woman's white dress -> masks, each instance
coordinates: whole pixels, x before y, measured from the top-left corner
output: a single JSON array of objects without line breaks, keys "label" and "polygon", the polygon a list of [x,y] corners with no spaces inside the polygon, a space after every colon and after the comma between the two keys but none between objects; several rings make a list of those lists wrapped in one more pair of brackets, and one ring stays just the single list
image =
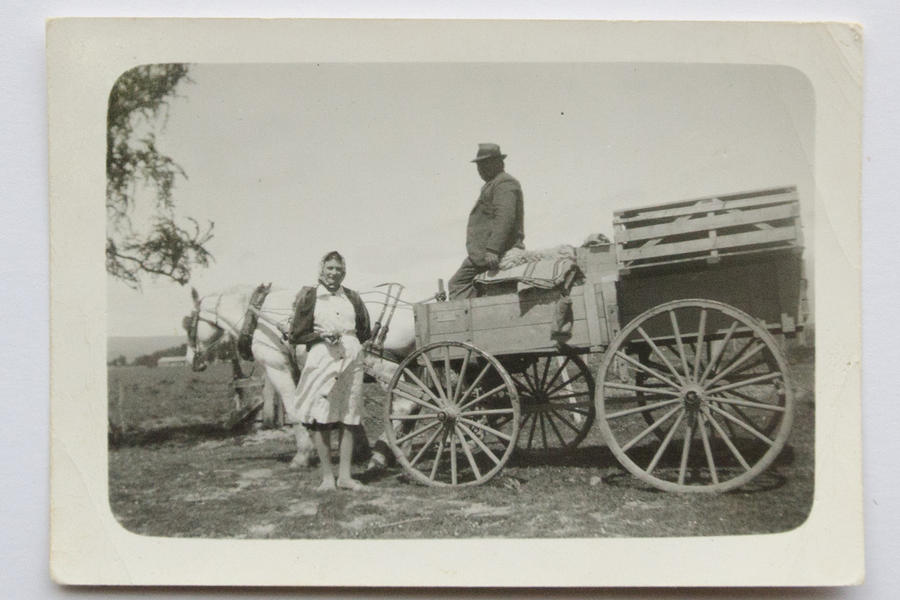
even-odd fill
[{"label": "woman's white dress", "polygon": [[309,427],[328,426],[339,424],[356,425],[360,424],[363,369],[361,345],[355,334],[355,312],[353,306],[341,289],[334,293],[319,285],[316,291],[317,295],[314,313],[314,327],[325,332],[338,332],[342,335],[335,345],[324,342],[314,344],[309,350],[295,393],[293,405],[288,412],[291,420]]}]

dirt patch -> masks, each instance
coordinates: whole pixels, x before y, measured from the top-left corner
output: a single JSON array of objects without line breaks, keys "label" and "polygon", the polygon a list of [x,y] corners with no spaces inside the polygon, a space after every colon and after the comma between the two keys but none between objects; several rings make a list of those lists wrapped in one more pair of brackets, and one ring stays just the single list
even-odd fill
[{"label": "dirt patch", "polygon": [[[573,453],[567,457],[513,456],[498,476],[483,485],[470,488],[428,488],[411,483],[397,467],[369,480],[366,491],[318,494],[313,491],[320,481],[317,468],[294,470],[288,467],[295,449],[291,430],[262,430],[240,435],[225,432],[197,434],[192,428],[216,428],[215,416],[228,411],[227,373],[220,373],[215,394],[213,380],[175,381],[173,373],[165,373],[166,385],[147,379],[157,391],[153,396],[141,396],[141,386],[126,389],[135,403],[121,406],[127,431],[140,436],[139,423],[174,423],[165,436],[157,435],[151,443],[111,446],[109,456],[110,503],[115,517],[129,530],[142,535],[215,538],[362,538],[369,539],[518,537],[611,537],[736,535],[787,531],[801,524],[810,512],[814,486],[814,401],[811,363],[794,367],[794,381],[798,391],[794,427],[787,446],[773,466],[742,489],[721,495],[689,495],[662,493],[625,472],[604,444],[596,427]],[[378,403],[383,394],[374,384],[366,384],[367,429],[371,439],[378,435]],[[148,375],[152,368],[129,373],[134,378]]]}]

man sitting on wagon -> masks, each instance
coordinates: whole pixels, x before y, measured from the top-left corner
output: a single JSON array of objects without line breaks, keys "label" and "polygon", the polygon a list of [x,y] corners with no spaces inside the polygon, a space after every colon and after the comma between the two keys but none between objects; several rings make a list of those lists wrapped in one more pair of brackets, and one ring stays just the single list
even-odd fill
[{"label": "man sitting on wagon", "polygon": [[481,143],[474,161],[479,174],[485,183],[468,219],[466,248],[467,256],[457,271],[448,282],[449,299],[462,299],[476,296],[473,281],[477,275],[486,271],[498,269],[503,254],[513,247],[524,248],[523,210],[523,195],[521,186],[517,180],[504,171],[504,160],[507,155],[502,154],[498,145],[491,143]]}]

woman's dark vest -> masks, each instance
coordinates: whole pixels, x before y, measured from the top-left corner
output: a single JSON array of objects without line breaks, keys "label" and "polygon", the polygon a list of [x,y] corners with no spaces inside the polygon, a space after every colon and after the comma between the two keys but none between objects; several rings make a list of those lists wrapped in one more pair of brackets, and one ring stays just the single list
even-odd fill
[{"label": "woman's dark vest", "polygon": [[[289,342],[293,345],[303,344],[308,347],[320,341],[321,337],[314,330],[314,315],[317,296],[316,286],[304,286],[298,294],[295,300],[294,316],[289,336]],[[355,315],[355,333],[360,342],[364,342],[371,337],[368,313],[364,303],[356,292],[346,287],[342,287],[343,292],[354,307]]]}]

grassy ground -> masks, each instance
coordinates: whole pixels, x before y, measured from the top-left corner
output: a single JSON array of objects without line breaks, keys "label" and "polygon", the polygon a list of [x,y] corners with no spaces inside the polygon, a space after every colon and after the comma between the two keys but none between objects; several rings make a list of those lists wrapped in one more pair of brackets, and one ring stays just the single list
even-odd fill
[{"label": "grassy ground", "polygon": [[[109,454],[110,500],[113,512],[124,527],[136,533],[159,536],[261,538],[619,537],[750,534],[786,531],[801,525],[810,511],[813,493],[814,411],[812,355],[796,352],[792,360],[797,403],[793,430],[787,447],[770,469],[739,490],[721,495],[671,494],[647,486],[622,469],[600,439],[596,427],[573,455],[558,459],[515,457],[494,480],[478,487],[453,489],[426,488],[410,483],[399,469],[368,483],[367,491],[316,494],[317,470],[290,470],[294,441],[287,430],[263,430],[241,435],[225,434],[220,424],[233,405],[228,389],[230,370],[221,364],[200,375],[185,369],[114,368],[110,370],[110,418],[124,433]],[[382,396],[376,385],[367,383],[366,404],[370,413],[376,413]],[[370,438],[378,435],[378,418],[372,414],[367,421]],[[118,398],[119,380],[126,391]]]}]

